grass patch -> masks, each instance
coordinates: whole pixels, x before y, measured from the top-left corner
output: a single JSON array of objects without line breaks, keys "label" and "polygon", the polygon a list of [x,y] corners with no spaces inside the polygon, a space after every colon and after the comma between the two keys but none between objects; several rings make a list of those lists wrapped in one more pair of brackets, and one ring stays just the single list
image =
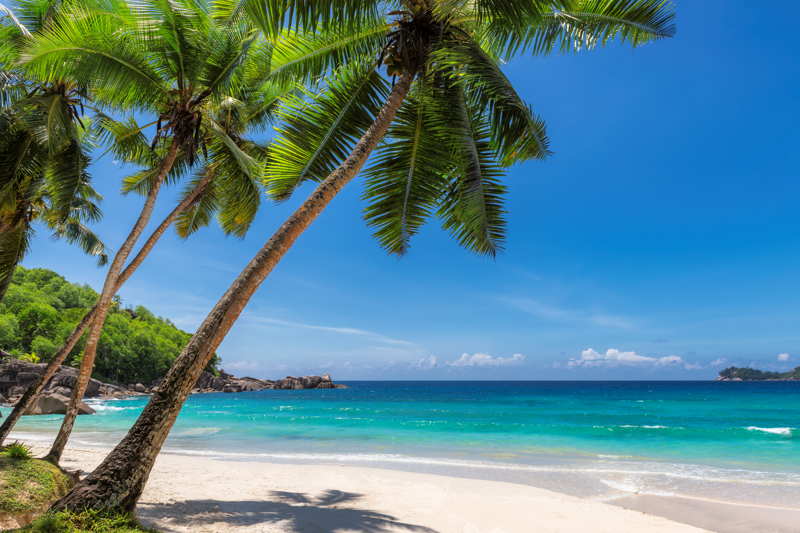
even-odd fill
[{"label": "grass patch", "polygon": [[30,447],[22,443],[18,442],[13,442],[15,443],[10,444],[4,449],[2,453],[12,459],[16,459],[20,460],[33,458],[32,453]]},{"label": "grass patch", "polygon": [[5,449],[0,455],[0,515],[18,515],[37,512],[46,507],[53,501],[65,494],[71,485],[71,479],[56,466],[44,460],[27,458],[16,459],[11,457]]},{"label": "grass patch", "polygon": [[64,512],[44,514],[25,528],[16,530],[20,533],[143,533],[154,533],[157,531],[141,527],[131,515],[110,514],[96,511],[85,511],[80,513]]}]

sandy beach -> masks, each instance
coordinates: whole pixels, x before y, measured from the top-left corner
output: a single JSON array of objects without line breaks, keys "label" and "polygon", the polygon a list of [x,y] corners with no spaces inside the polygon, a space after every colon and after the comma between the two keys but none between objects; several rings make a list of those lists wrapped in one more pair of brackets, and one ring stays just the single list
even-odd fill
[{"label": "sandy beach", "polygon": [[[641,512],[523,485],[372,468],[332,465],[291,465],[262,462],[232,461],[164,453],[160,455],[137,509],[137,515],[143,524],[168,532],[321,532],[506,533],[586,533],[618,533],[623,531],[657,533],[697,533],[705,530]],[[104,456],[103,450],[70,448],[64,457],[63,467],[90,471]]]}]

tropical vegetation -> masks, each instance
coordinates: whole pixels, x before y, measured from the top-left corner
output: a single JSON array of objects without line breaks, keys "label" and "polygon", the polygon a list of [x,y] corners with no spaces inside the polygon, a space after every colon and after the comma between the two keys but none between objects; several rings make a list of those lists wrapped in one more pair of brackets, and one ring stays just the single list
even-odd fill
[{"label": "tropical vegetation", "polygon": [[103,242],[86,225],[99,219],[101,215],[97,202],[102,198],[92,187],[88,168],[92,160],[89,154],[94,145],[89,119],[82,114],[85,97],[75,80],[55,79],[48,83],[40,83],[29,78],[17,67],[19,56],[29,37],[52,19],[47,3],[39,1],[20,2],[19,18],[0,4],[0,17],[5,23],[0,26],[0,103],[0,183],[0,302],[4,297],[15,268],[26,255],[34,230],[34,222],[42,222],[54,236],[78,245],[88,254],[97,256],[101,265],[107,261]]},{"label": "tropical vegetation", "polygon": [[[57,273],[47,269],[18,267],[5,300],[0,303],[0,348],[18,357],[30,354],[42,362],[49,362],[79,320],[91,309],[97,298],[97,292],[88,286],[71,283]],[[164,375],[191,335],[175,326],[170,320],[158,317],[144,306],[125,306],[121,299],[116,298],[102,333],[98,348],[94,377],[103,381],[125,385],[139,382],[148,384]],[[79,366],[83,347],[80,342],[72,351],[65,363],[71,366]],[[210,367],[216,372],[218,358],[214,358]]]},{"label": "tropical vegetation", "polygon": [[[364,217],[381,246],[391,253],[404,254],[421,226],[432,217],[466,249],[491,257],[503,249],[505,233],[505,171],[518,162],[548,157],[549,143],[544,122],[519,95],[501,68],[517,56],[586,50],[618,40],[636,46],[673,35],[674,12],[667,0],[219,0],[209,3],[186,0],[64,0],[25,0],[49,6],[49,21],[23,37],[2,70],[44,86],[72,82],[96,109],[97,138],[122,159],[143,169],[126,180],[126,189],[142,193],[146,200],[130,233],[111,261],[102,291],[52,357],[48,370],[70,355],[86,329],[77,387],[49,458],[57,462],[68,438],[83,391],[98,357],[105,323],[114,316],[114,294],[173,221],[184,236],[208,223],[215,210],[224,230],[240,235],[247,230],[258,206],[260,180],[272,200],[286,200],[305,182],[317,183],[315,189],[258,251],[185,345],[130,432],[97,468],[54,505],[54,511],[96,509],[128,513],[138,501],[156,457],[194,383],[259,286],[298,239],[345,186],[365,168]],[[128,258],[147,225],[161,187],[193,172],[185,197],[129,262]],[[245,139],[247,131],[275,115],[277,135],[267,148]],[[49,375],[29,390],[0,430],[4,439],[22,404],[31,401]],[[150,117],[144,125],[130,117]]]},{"label": "tropical vegetation", "polygon": [[[66,444],[97,356],[101,333],[115,293],[135,271],[171,224],[176,223],[179,234],[186,237],[209,223],[215,213],[224,232],[242,236],[247,231],[260,204],[259,180],[264,148],[244,136],[251,129],[260,127],[270,118],[276,99],[292,87],[263,75],[262,61],[256,61],[266,44],[255,42],[256,33],[243,21],[217,21],[213,13],[194,5],[178,10],[175,5],[156,1],[148,9],[123,2],[87,2],[55,3],[48,0],[34,0],[51,7],[50,22],[28,37],[18,66],[27,75],[47,83],[63,79],[79,80],[91,89],[94,103],[119,112],[149,113],[155,118],[150,124],[140,125],[132,118],[117,120],[97,110],[97,135],[120,160],[144,168],[125,180],[124,190],[144,193],[146,200],[130,232],[114,256],[98,299],[66,338],[42,377],[29,389],[0,428],[0,439],[4,439],[20,416],[68,356],[87,330],[78,380],[60,431],[49,454],[50,459],[57,462]],[[151,217],[161,186],[194,171],[183,199],[157,227],[126,266],[126,262]],[[156,125],[151,141],[147,141],[143,130]],[[153,26],[151,16],[159,13],[160,26]]]},{"label": "tropical vegetation", "polygon": [[256,290],[298,238],[351,179],[357,175],[377,147],[379,151],[368,171],[366,198],[369,203],[365,215],[381,244],[391,252],[404,253],[410,238],[430,215],[438,215],[443,225],[465,248],[492,256],[501,248],[504,235],[503,170],[516,162],[546,157],[549,149],[544,124],[521,99],[499,66],[518,54],[589,48],[617,39],[636,45],[673,35],[673,14],[667,2],[656,0],[507,0],[503,2],[450,0],[276,2],[252,1],[230,4],[231,14],[243,8],[273,43],[271,53],[277,64],[304,82],[326,79],[320,90],[304,92],[302,98],[286,99],[280,110],[279,136],[269,149],[264,181],[271,196],[286,198],[304,181],[316,181],[320,184],[256,254],[211,311],[182,352],[128,434],[92,473],[53,506],[57,509],[95,508],[128,511],[136,504],[157,455],[193,384]]},{"label": "tropical vegetation", "polygon": [[794,369],[786,372],[766,371],[744,367],[729,367],[719,372],[719,377],[728,380],[758,381],[771,380],[800,380],[800,366]]},{"label": "tropical vegetation", "polygon": [[0,523],[8,523],[12,520],[24,519],[28,516],[45,511],[54,500],[66,493],[72,483],[71,478],[56,466],[46,461],[32,458],[28,449],[17,442],[0,451]]}]

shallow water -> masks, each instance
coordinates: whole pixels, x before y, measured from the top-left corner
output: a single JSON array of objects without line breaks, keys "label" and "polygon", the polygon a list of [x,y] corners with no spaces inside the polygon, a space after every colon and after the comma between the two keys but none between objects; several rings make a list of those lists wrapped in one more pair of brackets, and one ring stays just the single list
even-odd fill
[{"label": "shallow water", "polygon": [[[165,449],[180,453],[290,462],[330,462],[380,466],[528,483],[582,495],[608,499],[629,493],[679,494],[770,505],[795,506],[800,489],[800,382],[731,383],[727,382],[352,382],[347,390],[275,391],[191,396],[167,442]],[[72,442],[80,446],[107,446],[115,444],[135,420],[147,399],[139,398],[95,403],[96,416],[79,416]],[[61,416],[25,417],[16,428],[18,437],[48,441],[53,436]]]}]

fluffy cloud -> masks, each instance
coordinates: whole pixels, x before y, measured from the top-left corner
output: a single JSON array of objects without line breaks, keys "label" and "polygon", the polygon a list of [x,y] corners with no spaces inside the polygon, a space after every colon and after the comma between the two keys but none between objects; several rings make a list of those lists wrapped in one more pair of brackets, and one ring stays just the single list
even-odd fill
[{"label": "fluffy cloud", "polygon": [[640,365],[654,365],[661,366],[686,364],[680,356],[672,355],[661,357],[653,357],[640,355],[632,351],[621,351],[617,349],[609,349],[604,353],[600,353],[590,348],[582,351],[579,358],[571,358],[567,364],[570,367],[592,367],[607,366],[611,367],[625,365],[631,366]]},{"label": "fluffy cloud", "polygon": [[463,353],[456,361],[447,362],[447,365],[455,367],[491,367],[508,366],[520,364],[526,359],[525,355],[517,353],[509,357],[496,357],[483,353],[477,353],[471,354]]},{"label": "fluffy cloud", "polygon": [[782,362],[786,362],[790,360],[791,357],[789,353],[781,353],[777,355],[777,357],[778,361]]},{"label": "fluffy cloud", "polygon": [[709,365],[713,367],[724,366],[728,362],[726,358],[719,358],[710,362]]},{"label": "fluffy cloud", "polygon": [[438,365],[438,358],[432,355],[427,357],[422,358],[411,364],[413,367],[425,370],[436,368]]}]

